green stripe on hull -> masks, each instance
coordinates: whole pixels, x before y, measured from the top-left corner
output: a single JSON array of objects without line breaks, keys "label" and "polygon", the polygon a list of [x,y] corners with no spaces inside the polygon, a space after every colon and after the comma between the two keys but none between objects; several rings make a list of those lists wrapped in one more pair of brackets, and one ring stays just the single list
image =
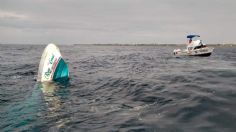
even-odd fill
[{"label": "green stripe on hull", "polygon": [[59,82],[64,81],[69,79],[69,70],[68,66],[62,58],[61,58],[58,63],[56,68],[54,72],[53,79],[53,81]]}]

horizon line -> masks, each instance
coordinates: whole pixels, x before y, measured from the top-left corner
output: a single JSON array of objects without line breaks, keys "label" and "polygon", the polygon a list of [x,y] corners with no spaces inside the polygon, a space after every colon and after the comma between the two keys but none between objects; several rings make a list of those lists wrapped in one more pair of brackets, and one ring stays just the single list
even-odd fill
[{"label": "horizon line", "polygon": [[[60,45],[109,45],[116,46],[114,45],[120,46],[124,46],[128,45],[135,46],[135,45],[139,46],[137,45],[142,46],[140,45],[149,46],[156,46],[154,45],[158,46],[162,45],[162,46],[166,45],[166,46],[170,45],[168,46],[173,45],[187,45],[183,43],[175,43],[177,44],[171,43],[81,43],[65,44],[66,43],[62,44],[55,43],[53,44]],[[43,44],[44,43],[39,44],[41,43],[31,43],[33,44],[27,43],[0,43],[0,45],[46,45],[50,43],[45,43]],[[216,44],[212,43],[214,44],[206,44],[209,45],[213,45],[211,46],[216,45],[216,46],[219,45],[236,45],[236,43],[214,43]]]}]

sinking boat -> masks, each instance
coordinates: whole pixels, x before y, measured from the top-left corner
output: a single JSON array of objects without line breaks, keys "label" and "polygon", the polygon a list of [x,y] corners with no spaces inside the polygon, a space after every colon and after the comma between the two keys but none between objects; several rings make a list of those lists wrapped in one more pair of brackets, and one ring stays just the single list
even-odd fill
[{"label": "sinking boat", "polygon": [[187,37],[189,40],[187,46],[187,48],[185,49],[175,49],[173,52],[174,55],[177,56],[210,56],[212,53],[214,49],[215,48],[208,47],[206,44],[202,43],[202,40],[196,39],[200,37],[199,35],[188,35]]},{"label": "sinking boat", "polygon": [[53,81],[58,82],[64,81],[69,79],[69,70],[68,65],[63,59],[59,49],[55,44],[48,44],[43,53],[41,57],[40,63],[39,65],[37,81],[42,82],[49,82]]}]

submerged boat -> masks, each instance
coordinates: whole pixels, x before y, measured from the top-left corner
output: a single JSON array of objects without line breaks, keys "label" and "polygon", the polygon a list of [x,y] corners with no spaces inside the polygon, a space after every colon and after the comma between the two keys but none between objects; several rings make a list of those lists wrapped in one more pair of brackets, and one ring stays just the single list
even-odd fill
[{"label": "submerged boat", "polygon": [[174,55],[177,56],[210,56],[212,53],[214,49],[215,48],[211,48],[206,45],[207,44],[202,43],[202,40],[196,39],[200,37],[199,35],[188,35],[187,37],[189,40],[187,46],[187,48],[185,49],[175,49],[173,52]]},{"label": "submerged boat", "polygon": [[52,81],[59,82],[65,81],[69,79],[69,70],[68,65],[63,59],[59,49],[55,44],[48,44],[43,53],[41,57],[41,60],[39,65],[37,81],[42,82],[48,82]]}]

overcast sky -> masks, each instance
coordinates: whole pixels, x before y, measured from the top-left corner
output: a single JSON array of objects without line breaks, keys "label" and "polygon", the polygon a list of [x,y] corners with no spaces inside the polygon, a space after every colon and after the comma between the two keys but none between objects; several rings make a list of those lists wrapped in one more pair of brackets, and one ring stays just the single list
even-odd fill
[{"label": "overcast sky", "polygon": [[46,44],[52,42],[58,44],[65,44],[98,43],[186,43],[186,34],[199,34],[205,43],[236,43],[236,0],[0,0],[0,43],[12,43],[35,44]]}]

